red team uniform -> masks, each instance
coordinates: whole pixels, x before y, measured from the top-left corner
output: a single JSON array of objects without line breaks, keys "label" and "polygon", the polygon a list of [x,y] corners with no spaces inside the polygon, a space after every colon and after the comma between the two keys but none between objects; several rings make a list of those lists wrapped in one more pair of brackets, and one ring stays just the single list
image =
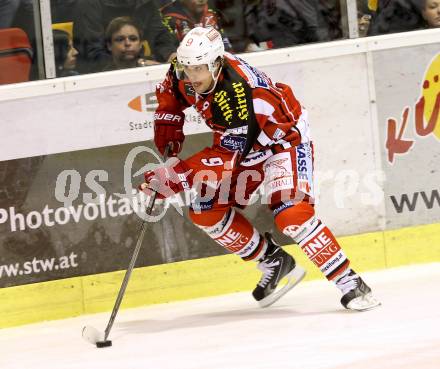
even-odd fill
[{"label": "red team uniform", "polygon": [[[155,144],[163,154],[169,136],[175,144],[173,154],[177,154],[183,141],[184,110],[192,105],[213,132],[213,145],[184,160],[180,160],[173,168],[179,179],[172,187],[174,192],[191,188],[196,189],[197,196],[188,212],[192,222],[203,230],[216,242],[244,260],[256,260],[263,275],[253,294],[263,307],[270,305],[302,279],[304,272],[294,259],[273,241],[269,234],[262,236],[239,211],[250,201],[252,193],[261,186],[268,206],[273,213],[275,222],[280,231],[292,238],[328,279],[334,281],[343,294],[341,302],[347,309],[362,310],[379,305],[371,296],[371,290],[356,273],[349,268],[349,261],[331,231],[315,216],[313,185],[313,144],[311,140],[307,112],[301,105],[288,85],[272,82],[270,78],[238,57],[221,50],[222,61],[212,89],[207,93],[197,94],[190,82],[179,78],[179,63],[172,63],[164,81],[157,86],[156,93],[159,105],[155,117]],[[191,49],[193,40],[205,37],[202,41],[220,44],[216,37],[221,39],[220,35],[197,27],[182,40]],[[289,278],[289,282],[283,291],[275,291],[278,280],[285,276]],[[152,173],[146,173],[147,182],[151,179]]]},{"label": "red team uniform", "polygon": [[231,50],[232,48],[230,41],[224,34],[220,24],[220,19],[216,11],[210,8],[206,2],[203,6],[203,10],[198,14],[193,13],[184,5],[182,1],[178,0],[170,3],[160,8],[164,24],[175,34],[180,43],[186,34],[192,29],[196,27],[212,27],[221,33],[224,45],[226,50]]}]

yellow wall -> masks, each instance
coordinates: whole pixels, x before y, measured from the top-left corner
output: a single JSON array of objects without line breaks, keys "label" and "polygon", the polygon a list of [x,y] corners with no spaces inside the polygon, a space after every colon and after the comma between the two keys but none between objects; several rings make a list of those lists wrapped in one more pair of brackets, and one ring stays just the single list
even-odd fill
[{"label": "yellow wall", "polygon": [[[133,273],[122,306],[124,308],[182,300],[252,290],[260,276],[253,262],[246,263],[234,255],[226,255],[142,268],[137,268]],[[0,327],[7,327],[47,320],[58,319],[111,310],[121,283],[125,271],[113,272],[0,289]],[[388,231],[337,238],[351,260],[353,268],[358,271],[372,270],[411,264],[440,261],[440,223]],[[294,255],[300,265],[305,266],[308,272],[306,280],[323,278],[317,269],[296,246],[287,246],[286,250]]]}]

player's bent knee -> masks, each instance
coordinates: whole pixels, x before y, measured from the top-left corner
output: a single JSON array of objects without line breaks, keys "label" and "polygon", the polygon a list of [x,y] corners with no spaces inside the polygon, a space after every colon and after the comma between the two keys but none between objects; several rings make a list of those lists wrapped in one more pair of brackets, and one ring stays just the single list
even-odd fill
[{"label": "player's bent knee", "polygon": [[233,208],[230,208],[223,211],[218,210],[202,212],[202,214],[191,212],[191,217],[196,225],[217,243],[229,251],[237,255],[246,261],[251,260],[259,260],[267,250],[268,244],[265,238],[261,236],[257,230],[253,227],[245,217]]},{"label": "player's bent knee", "polygon": [[291,206],[285,207],[282,205],[274,208],[275,218],[275,222],[279,230],[291,238],[296,242],[300,241],[315,229],[319,221],[315,216],[314,207],[307,202],[301,202]]}]

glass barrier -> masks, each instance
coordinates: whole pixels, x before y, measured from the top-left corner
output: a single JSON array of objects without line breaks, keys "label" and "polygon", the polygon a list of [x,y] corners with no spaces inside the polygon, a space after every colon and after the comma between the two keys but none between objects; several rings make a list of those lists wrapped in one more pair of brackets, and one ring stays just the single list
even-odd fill
[{"label": "glass barrier", "polygon": [[67,76],[143,66],[168,62],[173,58],[179,42],[190,29],[196,26],[213,26],[221,32],[226,50],[237,53],[260,51],[313,43],[415,30],[440,26],[440,0],[434,0],[249,0],[11,0],[1,0],[0,8],[0,84]]},{"label": "glass barrier", "polygon": [[36,50],[37,48],[35,20],[33,0],[2,0],[0,3],[0,85],[5,84],[23,82],[38,79],[39,75]]},{"label": "glass barrier", "polygon": [[360,32],[364,35],[370,36],[427,29],[428,28],[436,28],[440,27],[440,0],[357,0],[358,15]]}]

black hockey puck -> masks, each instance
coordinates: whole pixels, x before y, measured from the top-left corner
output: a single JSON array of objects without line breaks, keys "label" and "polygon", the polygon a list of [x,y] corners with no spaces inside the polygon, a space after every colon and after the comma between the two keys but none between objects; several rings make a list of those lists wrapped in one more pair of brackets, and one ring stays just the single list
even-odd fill
[{"label": "black hockey puck", "polygon": [[108,347],[112,346],[112,341],[110,340],[106,340],[104,341],[100,341],[96,342],[96,344],[97,348],[101,348]]}]

